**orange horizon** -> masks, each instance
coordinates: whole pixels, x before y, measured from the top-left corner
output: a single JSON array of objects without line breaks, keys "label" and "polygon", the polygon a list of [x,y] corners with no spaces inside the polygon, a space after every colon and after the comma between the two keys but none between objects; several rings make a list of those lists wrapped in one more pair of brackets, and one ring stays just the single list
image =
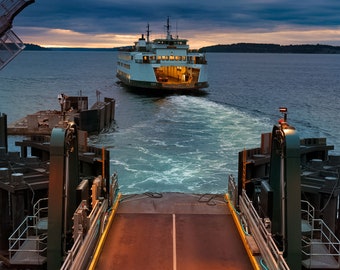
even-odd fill
[{"label": "orange horizon", "polygon": [[[253,32],[237,32],[227,31],[222,32],[218,31],[214,32],[203,32],[189,31],[182,33],[180,37],[187,39],[191,49],[198,49],[203,47],[221,44],[250,43],[267,43],[285,45],[316,44],[323,44],[327,45],[340,46],[340,29],[277,29],[279,30],[268,32],[261,31]],[[35,44],[43,47],[78,48],[112,48],[133,45],[136,40],[140,37],[140,34],[132,35],[125,35],[112,33],[100,34],[87,34],[76,32],[70,30],[58,29],[30,28],[20,27],[17,32],[21,40],[25,43]],[[163,37],[165,35],[159,34],[152,34],[151,39]]]}]

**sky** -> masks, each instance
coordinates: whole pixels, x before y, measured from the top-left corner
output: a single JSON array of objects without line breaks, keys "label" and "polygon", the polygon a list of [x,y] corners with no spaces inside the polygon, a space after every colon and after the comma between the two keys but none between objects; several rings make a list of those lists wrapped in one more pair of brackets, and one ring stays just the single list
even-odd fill
[{"label": "sky", "polygon": [[189,40],[190,47],[194,49],[219,44],[230,44],[243,42],[252,43],[272,43],[284,45],[295,44],[323,44],[340,46],[340,0],[174,0],[168,1],[156,0],[35,0],[35,2],[27,7],[15,17],[13,24],[13,30],[24,43],[32,43],[47,47],[87,47],[108,48],[131,45],[145,32],[148,23],[151,31],[150,39],[165,37],[165,26],[168,16],[170,19],[172,35]]}]

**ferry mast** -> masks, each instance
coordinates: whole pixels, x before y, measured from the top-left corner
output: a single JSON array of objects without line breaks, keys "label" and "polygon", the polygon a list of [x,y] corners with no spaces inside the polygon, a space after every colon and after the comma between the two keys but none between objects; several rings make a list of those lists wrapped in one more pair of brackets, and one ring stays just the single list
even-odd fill
[{"label": "ferry mast", "polygon": [[170,27],[171,29],[170,22],[169,15],[167,19],[167,24],[165,25],[166,29],[167,35],[166,39],[171,39],[171,34]]}]

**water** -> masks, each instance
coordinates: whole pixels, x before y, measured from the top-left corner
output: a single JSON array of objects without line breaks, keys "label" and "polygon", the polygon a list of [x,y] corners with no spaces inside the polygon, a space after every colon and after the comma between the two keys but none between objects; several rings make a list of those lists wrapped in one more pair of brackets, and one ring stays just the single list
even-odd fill
[{"label": "water", "polygon": [[157,192],[171,191],[204,193],[209,192],[224,192],[227,187],[227,178],[229,174],[237,174],[237,155],[242,149],[259,146],[261,133],[270,131],[280,116],[278,109],[281,105],[289,108],[288,121],[299,130],[300,137],[327,137],[328,143],[336,145],[334,153],[340,153],[340,139],[338,135],[340,123],[338,112],[340,108],[340,80],[338,75],[340,68],[340,55],[222,54],[208,54],[209,68],[209,87],[205,96],[174,95],[163,97],[153,97],[131,93],[116,83],[115,72],[116,53],[106,52],[31,52],[25,51],[0,72],[0,112],[7,113],[9,123],[34,111],[46,109],[59,109],[57,95],[62,92],[71,95],[77,95],[80,91],[89,97],[91,105],[95,100],[95,90],[102,91],[102,97],[107,96],[116,98],[116,120],[112,127],[98,136],[91,136],[89,143],[111,149],[111,172],[117,171],[122,192],[126,193]]}]

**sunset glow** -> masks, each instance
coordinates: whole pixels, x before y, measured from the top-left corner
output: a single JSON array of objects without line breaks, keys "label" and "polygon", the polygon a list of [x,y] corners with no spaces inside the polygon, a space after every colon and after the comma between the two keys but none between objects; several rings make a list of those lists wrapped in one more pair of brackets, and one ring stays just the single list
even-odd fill
[{"label": "sunset glow", "polygon": [[13,23],[15,30],[24,42],[36,44],[46,47],[71,47],[108,48],[133,45],[142,33],[146,34],[146,25],[150,25],[151,39],[159,38],[165,36],[164,24],[169,16],[172,34],[189,40],[192,49],[219,44],[248,43],[271,43],[285,45],[294,44],[315,44],[340,45],[340,24],[339,19],[340,1],[326,0],[310,0],[306,3],[290,0],[236,0],[220,1],[214,0],[208,1],[187,0],[184,7],[182,1],[160,2],[155,3],[148,0],[111,1],[101,0],[96,1],[82,0],[82,2],[49,0],[50,1],[37,1],[28,7],[17,17]]},{"label": "sunset glow", "polygon": [[[180,34],[179,37],[188,39],[192,48],[197,49],[202,47],[220,44],[247,43],[271,43],[284,45],[297,44],[315,44],[340,45],[340,29],[297,29],[293,30],[283,29],[278,29],[277,31],[267,32],[263,31],[245,32],[236,32],[225,30],[225,32],[201,32],[188,31]],[[21,27],[16,29],[24,43],[30,43],[37,44],[44,47],[72,47],[95,48],[109,48],[133,45],[135,41],[139,38],[141,34],[127,35],[111,33],[99,34],[91,34],[81,33],[69,30],[61,29],[35,28],[28,29],[24,27]],[[163,33],[152,33],[150,39],[159,38]],[[28,31],[29,35],[24,34]]]}]

